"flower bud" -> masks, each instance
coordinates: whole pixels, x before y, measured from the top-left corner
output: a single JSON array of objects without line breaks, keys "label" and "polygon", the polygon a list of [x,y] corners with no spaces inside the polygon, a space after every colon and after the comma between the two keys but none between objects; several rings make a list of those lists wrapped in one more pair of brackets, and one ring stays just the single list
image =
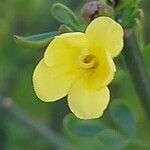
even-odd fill
[{"label": "flower bud", "polygon": [[101,16],[106,16],[113,17],[114,13],[112,8],[108,5],[103,3],[101,3],[98,1],[92,1],[87,3],[86,3],[83,8],[83,16],[85,20],[89,22],[95,19],[96,17]]}]

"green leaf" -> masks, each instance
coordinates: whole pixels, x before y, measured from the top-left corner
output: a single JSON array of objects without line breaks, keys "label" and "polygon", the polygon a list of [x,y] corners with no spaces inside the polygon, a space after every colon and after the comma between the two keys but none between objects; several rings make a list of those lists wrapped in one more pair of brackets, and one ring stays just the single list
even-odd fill
[{"label": "green leaf", "polygon": [[110,114],[112,118],[112,119],[119,129],[120,129],[124,132],[131,137],[136,136],[137,132],[137,123],[136,119],[133,114],[131,110],[124,104],[118,101],[116,101],[113,103],[112,104],[110,108]]},{"label": "green leaf", "polygon": [[46,46],[47,46],[54,37],[54,36],[58,35],[58,32],[47,32],[49,33],[44,33],[36,35],[32,35],[32,36],[25,37],[14,35],[14,39],[18,45],[25,47],[34,48],[42,48]]},{"label": "green leaf", "polygon": [[64,128],[65,130],[70,136],[80,138],[78,137],[83,138],[93,138],[95,136],[104,129],[107,128],[104,123],[99,121],[100,120],[81,120],[75,117],[74,115],[71,114],[67,115],[64,119]]},{"label": "green leaf", "polygon": [[119,150],[123,148],[128,145],[129,141],[128,139],[121,134],[111,129],[107,129],[103,131],[98,134],[96,138],[97,138],[97,141],[100,146],[102,145],[106,148],[104,149],[111,150]]},{"label": "green leaf", "polygon": [[58,3],[57,3],[53,5],[51,11],[52,16],[57,20],[62,23],[67,25],[75,30],[78,30],[80,24],[77,18],[74,14],[69,8],[62,4]]},{"label": "green leaf", "polygon": [[123,26],[126,28],[130,28],[134,27],[137,23],[137,19],[138,20],[140,16],[139,15],[139,11],[137,7],[133,6],[134,7],[129,7],[126,9],[124,11],[122,18],[123,22]]},{"label": "green leaf", "polygon": [[140,16],[139,10],[138,7],[140,0],[120,0],[118,3],[117,7],[116,8],[116,12],[118,15],[118,20],[122,25],[125,28],[132,28],[137,24],[137,20],[139,20]]},{"label": "green leaf", "polygon": [[125,8],[127,8],[129,6],[134,6],[139,4],[141,0],[119,0],[117,7],[117,9],[120,9],[118,10]]},{"label": "green leaf", "polygon": [[73,32],[73,30],[71,28],[64,24],[62,24],[61,26],[60,24],[59,30],[60,34],[64,33]]}]

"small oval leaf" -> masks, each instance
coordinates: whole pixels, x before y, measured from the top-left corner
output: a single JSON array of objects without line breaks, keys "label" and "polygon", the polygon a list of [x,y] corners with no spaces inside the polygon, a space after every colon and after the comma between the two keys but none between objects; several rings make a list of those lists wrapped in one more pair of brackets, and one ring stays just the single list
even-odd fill
[{"label": "small oval leaf", "polygon": [[73,12],[67,7],[64,5],[59,3],[55,3],[52,7],[51,12],[52,16],[58,21],[62,23],[67,25],[75,30],[78,30],[79,26],[79,22],[77,18]]},{"label": "small oval leaf", "polygon": [[14,39],[18,45],[25,47],[34,48],[42,48],[48,45],[50,42],[54,37],[54,36],[58,35],[58,32],[47,32],[49,33],[44,33],[30,36],[26,37],[25,37],[14,35]]},{"label": "small oval leaf", "polygon": [[64,119],[64,128],[67,133],[73,137],[82,138],[93,138],[95,136],[104,129],[108,128],[107,127],[104,123],[98,120],[81,120],[75,117],[74,115],[71,114],[67,115]]},{"label": "small oval leaf", "polygon": [[136,119],[133,114],[131,110],[124,104],[120,101],[116,101],[113,103],[112,104],[110,108],[110,114],[112,118],[112,119],[117,126],[117,127],[123,131],[128,135],[132,137],[135,136],[136,136],[137,132],[137,123]]},{"label": "small oval leaf", "polygon": [[129,140],[121,134],[111,129],[108,129],[104,130],[98,134],[96,138],[97,138],[97,141],[100,146],[103,145],[106,149],[111,150],[109,149],[114,150],[119,150],[123,148],[129,144]]}]

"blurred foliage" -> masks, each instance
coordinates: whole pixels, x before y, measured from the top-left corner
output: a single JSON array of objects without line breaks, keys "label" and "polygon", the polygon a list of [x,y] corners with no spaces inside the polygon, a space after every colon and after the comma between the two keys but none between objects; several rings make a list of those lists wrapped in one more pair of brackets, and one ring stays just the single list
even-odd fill
[{"label": "blurred foliage", "polygon": [[[96,120],[86,121],[80,120],[69,114],[65,117],[64,121],[62,121],[64,117],[68,112],[67,103],[59,101],[52,105],[42,102],[35,96],[32,85],[32,75],[34,68],[43,54],[45,48],[40,48],[36,49],[30,46],[23,48],[19,46],[14,42],[13,35],[21,35],[17,38],[22,38],[22,35],[28,38],[23,39],[25,42],[29,40],[37,44],[39,38],[43,40],[43,47],[47,46],[47,41],[52,39],[47,39],[47,35],[35,37],[28,37],[33,34],[45,33],[59,30],[60,25],[50,14],[50,10],[53,3],[60,2],[68,6],[72,9],[83,24],[80,28],[82,29],[85,25],[80,11],[83,5],[86,1],[82,1],[78,0],[74,1],[60,0],[11,0],[1,0],[0,3],[0,96],[11,96],[20,107],[45,124],[50,127],[65,135],[68,140],[78,149],[96,150],[99,149],[112,149],[116,150],[119,149],[128,150],[132,149],[141,150],[141,149],[148,150],[148,142],[150,139],[149,123],[145,115],[135,91],[123,60],[122,56],[115,60],[117,63],[119,68],[114,81],[110,87],[112,95],[111,96],[112,102],[102,118]],[[43,150],[54,149],[49,143],[38,137],[31,131],[23,127],[19,124],[12,120],[7,120],[6,125],[0,124],[0,131],[4,128],[6,133],[4,136],[0,135],[0,141],[5,140],[4,144],[7,149],[14,150],[34,149],[38,150],[45,149]],[[134,28],[137,38],[139,44],[144,56],[147,67],[150,65],[150,45],[147,43],[150,42],[150,31],[149,27],[150,19],[149,15],[150,11],[149,7],[150,5],[150,0],[143,0],[140,4],[144,12],[144,16]],[[122,17],[136,17],[137,12],[133,13],[135,5],[131,5],[126,10],[128,15]],[[55,17],[59,22],[64,23],[61,19],[61,15],[55,12]],[[73,24],[78,26],[78,21],[72,16]],[[115,8],[125,14],[121,7]],[[121,0],[125,5],[132,0],[125,1]],[[67,25],[72,28],[72,23],[68,22]],[[64,125],[64,129],[62,131],[62,124]],[[130,26],[128,22],[125,24]],[[1,115],[5,118],[5,114]],[[2,116],[0,121],[3,121]],[[134,16],[130,15],[131,12]]]}]

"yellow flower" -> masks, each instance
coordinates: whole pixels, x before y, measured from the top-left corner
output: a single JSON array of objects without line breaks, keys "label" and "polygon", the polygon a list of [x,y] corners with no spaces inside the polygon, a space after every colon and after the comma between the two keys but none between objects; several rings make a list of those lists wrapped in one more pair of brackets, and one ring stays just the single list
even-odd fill
[{"label": "yellow flower", "polygon": [[71,110],[78,118],[85,119],[91,119],[100,117],[103,113],[107,106],[109,102],[110,96],[109,90],[107,86],[112,80],[116,71],[114,62],[113,62],[112,58],[118,55],[122,49],[123,45],[123,30],[120,25],[110,18],[106,17],[99,17],[92,21],[89,25],[84,33],[77,32],[73,33],[66,33],[56,37],[50,44],[46,50],[43,58],[35,69],[33,77],[34,88],[37,95],[40,99],[46,102],[50,102],[58,100],[67,95],[68,95],[68,104]]}]

